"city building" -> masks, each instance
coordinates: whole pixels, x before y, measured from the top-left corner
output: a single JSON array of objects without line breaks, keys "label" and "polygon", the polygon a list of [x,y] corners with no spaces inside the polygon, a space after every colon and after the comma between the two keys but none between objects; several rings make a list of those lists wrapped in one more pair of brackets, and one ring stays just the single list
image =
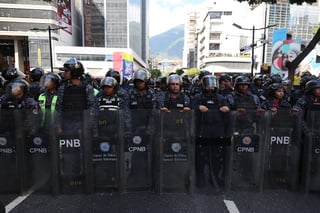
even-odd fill
[{"label": "city building", "polygon": [[[231,0],[224,1],[218,0],[208,6],[200,15],[199,23],[197,23],[196,45],[197,67],[200,69],[205,69],[216,74],[228,72],[233,73],[245,72],[250,69],[250,55],[245,53],[241,54],[239,48],[246,45],[247,36],[242,36],[241,34],[237,34],[236,28],[232,25],[235,20],[242,20],[250,10],[250,8],[247,3],[242,3]],[[187,34],[191,34],[188,30]]]},{"label": "city building", "polygon": [[[272,42],[274,30],[278,29],[285,28],[292,38],[301,39],[302,44],[308,44],[313,37],[313,30],[319,25],[320,11],[319,3],[298,5],[294,4],[290,4],[285,0],[280,0],[275,4],[268,4],[262,3],[251,8],[246,2],[230,1],[227,2],[219,0],[215,0],[204,12],[204,18],[197,22],[197,46],[193,49],[197,49],[197,67],[201,69],[206,69],[215,73],[227,72],[231,73],[248,72],[258,73],[263,68],[268,68],[272,61]],[[190,64],[190,59],[184,57],[184,64]],[[190,48],[185,45],[185,50]],[[190,38],[190,36],[186,35],[185,38]],[[186,34],[190,34],[187,29]],[[252,52],[252,42],[254,48]],[[187,19],[187,23],[191,22]]]},{"label": "city building", "polygon": [[84,46],[87,47],[121,48],[126,48],[129,52],[133,52],[138,57],[137,62],[143,62],[140,66],[145,68],[149,57],[149,24],[148,9],[149,0],[143,0],[139,1],[131,0],[85,0],[83,5],[84,9],[83,19],[84,21]]},{"label": "city building", "polygon": [[58,1],[54,0],[50,3],[44,1],[34,0],[24,1],[26,0],[1,0],[0,5],[0,71],[6,68],[16,68],[27,73],[31,67],[42,67],[49,71],[51,67],[51,59],[54,58],[54,47],[57,45],[81,45],[81,16],[79,16],[82,4],[77,1]]},{"label": "city building", "polygon": [[[85,58],[89,60],[83,60],[86,71],[90,72],[90,68],[101,71],[105,71],[109,68],[116,68],[122,72],[135,69],[142,67],[147,67],[147,60],[149,56],[148,0],[135,1],[119,0],[85,0],[77,1],[53,0],[49,3],[42,0],[17,0],[13,1],[9,0],[2,0],[0,3],[0,71],[8,67],[16,68],[27,73],[34,67],[41,67],[48,71],[56,70],[70,57],[76,57],[81,61]],[[99,48],[96,52],[103,55],[93,57],[95,50],[91,48]],[[97,62],[97,67],[92,67],[92,61],[90,62],[90,58],[94,58],[93,62]],[[79,47],[78,52],[74,52],[74,47]],[[102,48],[105,54],[100,53]]]},{"label": "city building", "polygon": [[195,11],[188,13],[187,18],[185,25],[184,47],[183,52],[183,67],[190,68],[196,68],[197,66],[197,42],[196,44],[197,38],[197,24],[199,21],[199,12]]}]

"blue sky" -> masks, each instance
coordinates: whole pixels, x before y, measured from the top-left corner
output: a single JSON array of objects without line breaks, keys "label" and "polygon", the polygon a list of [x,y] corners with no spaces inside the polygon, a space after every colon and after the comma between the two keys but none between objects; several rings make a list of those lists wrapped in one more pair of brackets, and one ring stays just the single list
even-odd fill
[{"label": "blue sky", "polygon": [[[150,12],[149,10],[150,17],[150,37],[159,34],[176,26],[180,24],[184,24],[184,21],[188,12],[195,10],[202,7],[206,4],[206,0],[149,0]],[[208,1],[211,2],[213,1]]]}]

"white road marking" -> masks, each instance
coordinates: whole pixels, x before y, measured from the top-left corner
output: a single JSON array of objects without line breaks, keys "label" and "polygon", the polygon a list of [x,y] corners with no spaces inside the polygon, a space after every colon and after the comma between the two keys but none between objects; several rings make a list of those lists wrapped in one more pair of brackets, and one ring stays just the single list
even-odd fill
[{"label": "white road marking", "polygon": [[33,191],[29,191],[26,195],[20,196],[15,199],[5,207],[6,211],[6,213],[8,213],[22,202],[29,196],[33,193]]},{"label": "white road marking", "polygon": [[230,200],[224,200],[224,202],[227,208],[230,213],[240,213],[234,202]]}]

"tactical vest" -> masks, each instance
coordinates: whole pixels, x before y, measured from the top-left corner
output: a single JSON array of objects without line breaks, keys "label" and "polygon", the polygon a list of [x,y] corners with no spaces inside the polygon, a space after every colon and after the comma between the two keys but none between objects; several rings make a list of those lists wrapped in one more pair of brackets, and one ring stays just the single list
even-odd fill
[{"label": "tactical vest", "polygon": [[218,109],[219,107],[219,101],[216,95],[214,96],[206,96],[202,95],[200,99],[200,104],[205,106],[209,109]]},{"label": "tactical vest", "polygon": [[108,136],[115,135],[119,130],[119,116],[118,111],[120,108],[120,99],[116,94],[115,96],[109,99],[110,98],[106,98],[100,97],[98,100],[99,105],[98,118],[98,125],[99,135],[102,136]]},{"label": "tactical vest", "polygon": [[46,118],[46,109],[50,110],[52,116],[51,119],[53,119],[53,113],[55,112],[57,99],[57,95],[53,95],[50,103],[47,102],[47,98],[44,93],[43,93],[39,95],[38,100],[39,101],[42,114],[42,117],[41,126],[45,126],[44,125]]},{"label": "tactical vest", "polygon": [[107,98],[100,97],[99,100],[99,110],[112,109],[110,108],[115,109],[119,109],[120,107],[120,100],[118,96],[117,95],[109,99]]},{"label": "tactical vest", "polygon": [[134,94],[134,92],[131,92],[130,95],[130,101],[129,105],[130,109],[152,109],[154,104],[153,103],[153,96],[151,91],[147,90],[145,95]]},{"label": "tactical vest", "polygon": [[255,109],[257,108],[256,105],[254,98],[252,95],[248,95],[242,96],[236,95],[235,92],[233,96],[234,98],[234,103],[235,109],[240,108],[251,109]]},{"label": "tactical vest", "polygon": [[64,89],[63,101],[62,102],[63,107],[63,111],[80,111],[85,110],[88,108],[87,105],[87,97],[86,86],[84,85],[77,86],[71,85],[73,86],[66,86]]},{"label": "tactical vest", "polygon": [[168,91],[165,95],[165,97],[164,106],[168,108],[169,109],[183,109],[185,106],[185,97],[183,93],[180,93],[177,99],[174,99],[172,98],[170,93]]},{"label": "tactical vest", "polygon": [[1,103],[0,108],[3,109],[22,109],[23,107],[23,103],[19,103],[12,101],[3,101],[5,102]]}]

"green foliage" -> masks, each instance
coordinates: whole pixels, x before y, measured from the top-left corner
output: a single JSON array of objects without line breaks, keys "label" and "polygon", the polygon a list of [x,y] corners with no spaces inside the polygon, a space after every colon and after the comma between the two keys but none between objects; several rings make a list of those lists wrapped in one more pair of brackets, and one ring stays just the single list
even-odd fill
[{"label": "green foliage", "polygon": [[[239,2],[243,2],[247,1],[250,5],[256,4],[260,4],[260,3],[264,2],[268,3],[273,4],[277,3],[277,0],[236,0]],[[307,4],[315,3],[318,1],[316,0],[289,0],[287,1],[291,4],[295,4],[295,3],[299,5],[300,5],[304,2],[309,3]]]},{"label": "green foliage", "polygon": [[175,72],[179,75],[181,76],[183,73],[184,75],[184,73],[183,69],[179,68],[181,69],[176,69],[176,71]]},{"label": "green foliage", "polygon": [[194,68],[190,68],[192,69],[188,69],[187,72],[186,70],[184,74],[189,75],[187,76],[193,77],[199,75],[200,71],[200,69]]},{"label": "green foliage", "polygon": [[153,78],[157,78],[161,77],[161,71],[158,69],[152,69],[150,73],[151,73],[151,77]]}]

